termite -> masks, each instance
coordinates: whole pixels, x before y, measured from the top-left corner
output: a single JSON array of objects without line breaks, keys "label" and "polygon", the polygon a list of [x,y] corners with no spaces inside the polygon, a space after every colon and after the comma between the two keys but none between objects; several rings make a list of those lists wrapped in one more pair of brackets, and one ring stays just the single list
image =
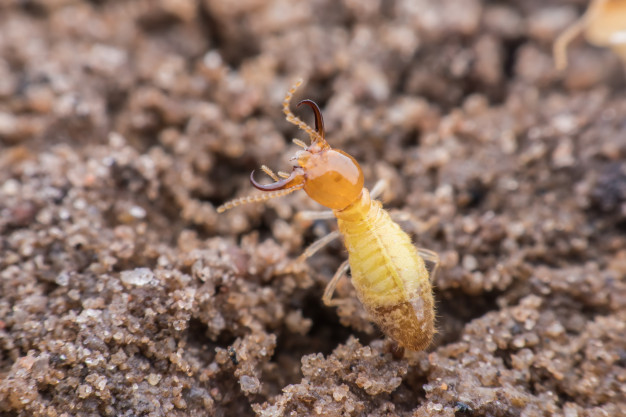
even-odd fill
[{"label": "termite", "polygon": [[[264,201],[302,189],[314,200],[332,211],[306,214],[312,219],[337,218],[338,229],[310,245],[301,256],[302,261],[311,256],[321,248],[336,238],[342,237],[349,256],[341,265],[327,285],[323,295],[323,303],[328,306],[337,306],[343,302],[332,297],[337,284],[350,268],[352,281],[358,297],[371,318],[386,335],[402,347],[417,351],[425,349],[430,343],[435,332],[434,320],[435,316],[431,279],[437,270],[439,259],[435,252],[414,247],[409,236],[395,223],[379,201],[375,199],[384,190],[384,182],[379,182],[370,192],[364,186],[364,176],[358,162],[346,152],[332,148],[326,141],[322,114],[317,104],[310,100],[302,100],[297,106],[305,104],[313,110],[315,117],[315,129],[311,128],[292,113],[290,109],[291,98],[302,81],[298,81],[288,92],[283,102],[283,111],[288,121],[308,133],[311,142],[309,146],[295,138],[294,143],[302,147],[292,159],[294,168],[290,174],[280,172],[276,174],[264,165],[261,169],[276,182],[264,186],[255,180],[254,171],[250,175],[252,186],[267,193],[256,196],[243,197],[228,202],[217,208],[218,213],[246,203]],[[427,270],[426,261],[433,264],[431,273]]]},{"label": "termite", "polygon": [[563,33],[559,35],[554,43],[553,50],[555,65],[558,70],[563,70],[567,65],[567,47],[572,40],[582,32],[588,42],[596,46],[603,47],[610,47],[626,62],[626,0],[593,0],[582,17],[566,29]]}]

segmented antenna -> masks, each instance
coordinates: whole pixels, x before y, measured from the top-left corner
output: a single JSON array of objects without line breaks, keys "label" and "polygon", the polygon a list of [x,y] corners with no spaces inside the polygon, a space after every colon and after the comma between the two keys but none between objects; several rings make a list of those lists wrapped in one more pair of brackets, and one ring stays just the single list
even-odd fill
[{"label": "segmented antenna", "polygon": [[283,104],[283,112],[285,115],[287,121],[297,126],[301,129],[305,131],[310,137],[312,143],[317,142],[324,142],[323,137],[314,129],[309,126],[304,122],[292,113],[290,109],[290,103],[294,93],[297,89],[302,83],[302,79],[299,79],[296,84],[291,87],[285,97]]},{"label": "segmented antenna", "polygon": [[302,148],[306,149],[307,147],[306,142],[305,144],[302,140],[295,138],[291,140],[293,141],[292,142],[298,146],[302,147]]},{"label": "segmented antenna", "polygon": [[262,194],[242,197],[229,201],[220,206],[216,209],[218,213],[222,213],[228,210],[238,206],[250,203],[263,202],[273,198],[281,197],[303,188],[304,184],[280,190],[273,191]]},{"label": "segmented antenna", "polygon": [[279,181],[279,179],[277,175],[268,167],[265,165],[261,165],[261,170],[262,170],[275,181]]}]

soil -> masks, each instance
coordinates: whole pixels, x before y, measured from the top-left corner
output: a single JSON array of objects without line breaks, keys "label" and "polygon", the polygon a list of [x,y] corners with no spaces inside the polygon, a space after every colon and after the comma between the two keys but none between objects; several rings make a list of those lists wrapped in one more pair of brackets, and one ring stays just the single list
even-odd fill
[{"label": "soil", "polygon": [[[624,63],[609,49],[592,47],[581,37],[570,46],[567,70],[555,71],[551,50],[554,39],[584,12],[586,1],[374,0],[312,1],[134,0],[128,1],[4,0],[0,8],[0,416],[564,416],[625,416],[626,404],[626,82]],[[368,319],[348,279],[341,282],[334,297],[349,300],[339,308],[326,308],[320,300],[325,286],[347,254],[337,241],[304,263],[297,261],[305,246],[336,228],[333,221],[301,222],[295,217],[299,211],[321,209],[302,192],[217,214],[215,208],[229,199],[252,194],[249,173],[263,164],[287,171],[296,148],[289,139],[307,137],[283,119],[280,102],[298,77],[306,79],[295,99],[313,98],[324,111],[328,143],[353,155],[362,164],[368,188],[382,178],[391,184],[382,199],[417,245],[440,253],[442,266],[434,281],[438,334],[427,351],[399,354]],[[309,111],[297,113],[311,123]]]}]

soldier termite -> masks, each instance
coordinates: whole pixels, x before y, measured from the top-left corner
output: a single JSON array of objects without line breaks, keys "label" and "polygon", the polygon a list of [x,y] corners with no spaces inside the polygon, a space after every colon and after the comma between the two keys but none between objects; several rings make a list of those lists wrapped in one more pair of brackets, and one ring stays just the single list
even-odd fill
[{"label": "soldier termite", "polygon": [[570,26],[558,37],[554,43],[553,50],[555,65],[558,70],[563,70],[567,65],[567,47],[572,40],[582,32],[589,43],[601,47],[610,47],[626,62],[626,0],[593,0],[584,15],[577,21]]},{"label": "soldier termite", "polygon": [[[332,210],[314,215],[309,214],[310,218],[337,218],[338,230],[327,235],[307,248],[300,258],[305,259],[336,238],[342,237],[350,258],[343,263],[328,284],[324,292],[323,301],[327,306],[336,306],[342,302],[331,297],[340,278],[350,269],[353,284],[359,299],[372,319],[386,335],[403,347],[412,350],[423,350],[429,345],[435,332],[434,321],[435,313],[431,282],[439,263],[438,255],[430,250],[414,248],[410,238],[391,218],[375,198],[382,190],[381,182],[375,186],[371,194],[364,186],[364,176],[358,163],[353,157],[340,150],[332,149],[326,141],[322,115],[318,106],[312,100],[303,100],[297,106],[304,104],[312,108],[315,115],[315,130],[292,114],[289,106],[293,93],[302,82],[298,82],[288,93],[283,103],[283,110],[288,120],[309,134],[311,142],[308,146],[298,139],[293,142],[305,149],[296,153],[292,173],[275,173],[266,167],[261,168],[276,182],[264,186],[255,180],[253,171],[250,178],[254,187],[267,193],[256,196],[243,197],[228,202],[216,209],[219,213],[242,204],[263,201],[302,189],[315,201]],[[427,270],[425,262],[433,263],[432,274]]]}]

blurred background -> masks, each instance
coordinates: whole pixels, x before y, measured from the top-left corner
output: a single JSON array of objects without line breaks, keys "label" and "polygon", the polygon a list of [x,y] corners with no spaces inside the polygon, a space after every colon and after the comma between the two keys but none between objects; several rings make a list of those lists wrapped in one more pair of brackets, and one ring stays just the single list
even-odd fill
[{"label": "blurred background", "polygon": [[[226,1],[204,0],[0,0],[0,416],[124,415],[238,415],[567,416],[624,415],[626,370],[626,106],[623,38],[626,30],[626,0],[596,0],[584,21],[580,20],[590,4],[583,0],[502,1],[460,0]],[[306,245],[335,229],[334,221],[297,222],[297,211],[322,209],[302,193],[217,214],[215,208],[231,198],[253,194],[248,175],[263,163],[276,170],[290,171],[291,138],[309,139],[283,119],[281,104],[286,93],[298,78],[306,80],[294,99],[313,99],[322,107],[328,142],[360,161],[369,189],[380,178],[391,183],[382,198],[387,208],[404,216],[401,225],[418,245],[440,253],[441,271],[434,279],[439,333],[430,349],[395,360],[381,332],[370,323],[348,279],[338,285],[336,296],[350,301],[339,309],[322,306],[322,289],[347,255],[340,241],[331,245],[304,264],[295,261]],[[556,69],[552,48],[559,35],[579,24],[581,31],[569,42],[563,69]],[[298,111],[297,115],[312,124],[312,114]]]}]

